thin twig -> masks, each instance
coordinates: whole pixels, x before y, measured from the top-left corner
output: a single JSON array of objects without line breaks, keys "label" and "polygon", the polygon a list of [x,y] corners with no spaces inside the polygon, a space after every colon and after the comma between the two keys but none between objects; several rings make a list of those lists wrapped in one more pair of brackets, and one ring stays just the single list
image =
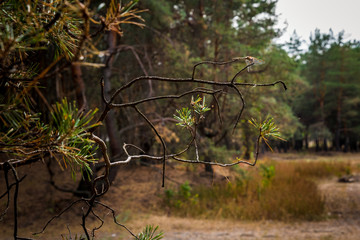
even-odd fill
[{"label": "thin twig", "polygon": [[[261,132],[257,139],[256,146],[256,151],[255,158],[254,162],[244,161],[246,160],[241,160],[231,163],[225,164],[227,163],[209,162],[194,160],[188,160],[180,158],[175,154],[170,154],[165,156],[166,159],[172,158],[173,159],[180,162],[189,163],[193,163],[209,165],[214,165],[223,167],[227,167],[236,165],[240,164],[244,164],[252,166],[255,166],[257,162],[259,153],[259,149],[261,137]],[[128,155],[127,159],[126,161],[112,162],[111,163],[112,167],[114,165],[123,164],[124,162],[128,162],[132,160],[132,159],[136,159],[145,158],[153,160],[162,160],[164,156],[155,156],[143,154],[144,155]]]},{"label": "thin twig", "polygon": [[235,58],[229,61],[225,61],[221,62],[217,61],[203,61],[198,63],[193,66],[192,79],[194,79],[196,67],[203,64],[221,65],[225,65],[230,64],[237,62],[246,58],[246,57],[242,58]]},{"label": "thin twig", "polygon": [[166,157],[165,159],[166,153],[166,147],[165,142],[155,127],[147,117],[135,106],[134,107],[135,109],[142,117],[150,126],[154,131],[155,133],[158,137],[161,142],[163,150],[163,172],[162,183],[162,187],[166,186],[165,185],[165,173]]},{"label": "thin twig", "polygon": [[104,81],[104,77],[102,77],[100,81],[101,91],[101,95],[103,102],[107,105],[108,105],[108,101],[106,99],[104,89],[104,83],[105,85]]},{"label": "thin twig", "polygon": [[80,202],[84,202],[87,200],[85,199],[77,199],[79,200],[75,200],[59,213],[51,218],[52,219],[48,220],[44,226],[41,231],[33,233],[33,235],[37,235],[43,233],[47,227],[54,219],[58,218],[70,209],[76,204]]},{"label": "thin twig", "polygon": [[235,130],[239,121],[240,121],[241,116],[245,108],[245,102],[242,94],[239,89],[235,86],[232,86],[232,88],[236,91],[242,102],[242,106],[237,116],[235,123],[234,122],[233,132],[233,134]]},{"label": "thin twig", "polygon": [[[6,195],[7,193],[7,200],[6,207],[2,213],[1,212],[0,218],[2,221],[2,218],[7,212],[9,208],[10,198],[10,190],[12,186],[9,185],[8,174],[9,169],[6,167],[5,166],[3,170],[4,172],[4,176],[6,185],[6,189],[7,189],[5,193],[2,195],[1,195],[0,199]],[[12,184],[14,185],[17,183]],[[7,167],[7,164],[6,165]]]},{"label": "thin twig", "polygon": [[101,223],[98,227],[94,227],[92,231],[92,236],[94,239],[95,235],[95,231],[99,230],[103,225],[104,224],[104,220],[98,216],[92,209],[91,212]]},{"label": "thin twig", "polygon": [[147,98],[143,99],[134,102],[130,102],[121,104],[108,103],[112,107],[120,108],[125,107],[130,107],[138,105],[146,102],[159,100],[166,99],[178,99],[184,97],[184,96],[196,93],[202,93],[209,94],[213,95],[222,91],[222,90],[195,89],[194,90],[188,91],[178,95],[168,95],[152,97]]},{"label": "thin twig", "polygon": [[15,188],[13,201],[14,203],[14,238],[15,240],[17,239],[18,221],[18,207],[17,209],[18,199],[19,183],[19,179],[17,173],[17,172],[13,166],[9,163],[8,164],[9,166],[12,171],[14,177],[16,182]]},{"label": "thin twig", "polygon": [[[13,186],[17,184],[15,183],[17,182],[13,183],[9,185],[8,184],[7,182],[6,184],[8,190],[6,190],[1,196],[0,194],[0,199],[4,197],[5,195],[9,194],[10,191]],[[24,178],[28,175],[26,175],[22,176],[19,180],[19,183],[24,180]],[[1,218],[1,217],[4,215],[0,214],[0,220]],[[6,183],[7,181],[7,179],[5,179]],[[8,207],[8,204],[7,205]]]},{"label": "thin twig", "polygon": [[[93,184],[93,189],[97,197],[98,197],[106,193],[108,190],[110,186],[109,178],[108,178],[111,165],[109,157],[107,151],[107,147],[104,141],[103,140],[92,133],[91,138],[100,146],[102,154],[104,159],[105,165],[105,174],[98,177],[94,179]],[[97,181],[101,181],[99,180],[105,180],[106,184],[105,188],[99,193],[97,192],[96,185]]]},{"label": "thin twig", "polygon": [[[20,179],[19,178],[16,170],[12,164],[8,162],[4,162],[6,163],[6,168],[10,169],[12,172],[16,182],[15,183],[15,188],[13,200],[14,208],[14,233],[13,231],[14,240],[19,239],[28,239],[26,238],[22,238],[17,236],[18,228],[18,196]],[[8,188],[8,183],[7,186]]]},{"label": "thin twig", "polygon": [[110,207],[103,203],[98,201],[95,201],[95,203],[100,205],[111,211],[113,218],[114,223],[122,227],[127,231],[134,237],[138,240],[139,240],[137,236],[124,225],[120,223],[118,223],[116,217],[115,210],[114,210]]},{"label": "thin twig", "polygon": [[[86,236],[87,240],[90,240],[90,236],[86,227],[86,220],[89,215],[91,212],[93,208],[95,199],[98,196],[95,194],[88,200],[84,202],[88,205],[88,209],[85,214],[83,211],[82,221],[81,225]],[[96,186],[92,187],[95,188],[95,187]]]},{"label": "thin twig", "polygon": [[231,81],[232,85],[237,77],[238,76],[245,70],[252,66],[253,65],[255,64],[253,63],[250,64],[246,66],[234,75],[234,76]]}]

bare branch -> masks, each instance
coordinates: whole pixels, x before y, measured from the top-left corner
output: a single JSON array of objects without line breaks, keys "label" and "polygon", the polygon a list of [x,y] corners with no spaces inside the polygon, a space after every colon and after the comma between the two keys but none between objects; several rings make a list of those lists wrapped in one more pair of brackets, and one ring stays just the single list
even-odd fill
[{"label": "bare branch", "polygon": [[111,211],[113,218],[114,223],[122,227],[127,231],[134,237],[137,239],[138,239],[137,236],[124,225],[120,223],[118,223],[116,217],[115,210],[112,209],[112,208],[105,204],[98,201],[95,201],[95,203],[100,205]]},{"label": "bare branch", "polygon": [[250,68],[248,67],[250,67],[255,64],[253,63],[250,64],[245,66],[245,67],[235,74],[231,81],[232,84],[234,84],[234,82],[237,77],[238,76],[245,70]]},{"label": "bare branch", "polygon": [[242,106],[239,112],[235,123],[233,129],[233,134],[235,130],[237,125],[240,120],[242,114],[245,108],[245,102],[242,94],[239,89],[235,86],[231,87],[236,91],[240,98],[242,102]]},{"label": "bare branch", "polygon": [[14,211],[13,209],[14,215],[14,226],[13,235],[14,239],[29,239],[27,238],[18,237],[18,205],[17,207],[18,202],[19,184],[24,178],[25,176],[19,179],[18,175],[16,170],[12,164],[8,162],[5,162],[4,170],[5,172],[5,179],[7,188],[7,192],[5,194],[9,195],[8,196],[6,209],[1,213],[1,219],[3,216],[7,211],[9,207],[10,186],[8,180],[8,172],[10,169],[12,173],[15,180],[15,184],[14,182],[15,187],[13,199],[13,203]]},{"label": "bare branch", "polygon": [[47,221],[45,225],[42,229],[41,231],[33,233],[33,235],[37,235],[43,233],[47,227],[51,222],[57,218],[58,218],[70,209],[76,204],[80,202],[84,202],[87,200],[83,199],[79,199],[73,202],[64,209],[59,213],[51,218],[51,219]]},{"label": "bare branch", "polygon": [[106,99],[104,89],[104,77],[102,77],[100,81],[101,91],[101,95],[103,102],[107,105],[108,105],[108,101]]},{"label": "bare branch", "polygon": [[97,215],[92,209],[91,212],[93,215],[94,216],[102,223],[97,227],[94,227],[92,231],[92,236],[94,239],[95,235],[95,231],[99,230],[103,225],[104,224],[104,220]]},{"label": "bare branch", "polygon": [[203,61],[198,63],[193,66],[192,78],[190,79],[194,79],[196,67],[203,64],[221,65],[225,65],[234,63],[245,59],[246,57],[242,58],[235,58],[229,61],[220,62],[218,61]]},{"label": "bare branch", "polygon": [[218,90],[202,89],[196,89],[177,95],[168,95],[152,97],[147,98],[143,99],[133,102],[126,103],[120,104],[116,104],[110,103],[108,104],[112,107],[117,107],[117,108],[134,106],[139,105],[139,104],[151,101],[166,99],[178,99],[184,97],[184,96],[196,93],[202,93],[214,95],[214,94],[222,92],[222,90]]},{"label": "bare branch", "polygon": [[163,151],[163,174],[162,183],[162,187],[164,187],[165,181],[165,174],[166,156],[166,147],[165,142],[161,136],[158,132],[155,127],[147,117],[135,106],[134,107],[135,109],[143,118],[151,127],[154,131],[155,133],[158,137],[161,142]]},{"label": "bare branch", "polygon": [[277,81],[275,82],[266,84],[262,84],[248,83],[234,83],[234,85],[239,86],[246,86],[259,87],[263,87],[274,86],[278,84],[282,84],[282,85],[285,91],[286,89],[287,91],[287,87],[286,84],[282,81]]},{"label": "bare branch", "polygon": [[[106,193],[108,190],[110,186],[110,183],[108,178],[111,164],[110,161],[107,151],[107,147],[104,141],[103,140],[92,133],[91,138],[100,146],[101,150],[105,163],[105,174],[98,177],[93,180],[93,189],[95,193],[96,196],[98,197]],[[97,192],[96,183],[101,180],[104,180],[106,183],[106,185],[104,189],[99,193]]]},{"label": "bare branch", "polygon": [[[0,199],[6,195],[7,195],[7,201],[6,206],[2,213],[0,215],[0,219],[1,221],[3,217],[7,212],[9,208],[10,198],[10,190],[12,186],[10,185],[9,184],[8,175],[8,171],[9,169],[7,167],[3,169],[4,173],[4,176],[6,185],[6,189],[7,189],[5,193],[1,195]],[[17,184],[15,183],[13,184],[11,185],[13,185]]]}]

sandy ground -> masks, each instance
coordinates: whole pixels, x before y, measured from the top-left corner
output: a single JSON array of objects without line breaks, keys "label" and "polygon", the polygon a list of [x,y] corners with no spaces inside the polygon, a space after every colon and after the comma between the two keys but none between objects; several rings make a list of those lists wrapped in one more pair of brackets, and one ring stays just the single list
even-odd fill
[{"label": "sandy ground", "polygon": [[151,222],[157,223],[162,227],[165,232],[165,239],[178,240],[196,239],[197,240],[205,240],[252,239],[355,239],[359,239],[360,233],[360,223],[359,219],[346,219],[330,220],[322,222],[306,222],[290,223],[266,221],[254,222],[220,221],[186,219],[172,218],[161,216],[159,217],[150,217]]}]

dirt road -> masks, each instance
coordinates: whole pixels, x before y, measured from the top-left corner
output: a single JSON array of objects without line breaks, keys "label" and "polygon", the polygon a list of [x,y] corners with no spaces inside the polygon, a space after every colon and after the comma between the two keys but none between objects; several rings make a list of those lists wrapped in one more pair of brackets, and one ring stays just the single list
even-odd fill
[{"label": "dirt road", "polygon": [[352,240],[359,239],[360,235],[360,227],[359,222],[352,221],[348,222],[344,221],[326,221],[328,222],[312,223],[299,223],[295,224],[277,223],[259,223],[251,227],[252,224],[241,224],[236,228],[232,228],[227,230],[217,231],[181,231],[167,232],[164,239],[179,240],[186,240],[190,239],[203,240],[217,240],[250,239],[354,239]]},{"label": "dirt road", "polygon": [[[333,240],[337,239],[358,240],[360,235],[360,219],[348,218],[350,219],[335,219],[318,222],[300,222],[290,223],[267,221],[252,222],[221,220],[208,220],[190,219],[162,216],[150,216],[130,224],[134,227],[140,229],[145,222],[151,223],[160,226],[165,233],[164,239],[169,240],[213,240],[256,239],[293,239],[306,240],[310,239]],[[118,239],[119,236],[123,236],[124,232],[120,233],[112,232],[114,233],[101,236],[105,239]],[[124,239],[129,240],[133,238],[125,237]]]}]

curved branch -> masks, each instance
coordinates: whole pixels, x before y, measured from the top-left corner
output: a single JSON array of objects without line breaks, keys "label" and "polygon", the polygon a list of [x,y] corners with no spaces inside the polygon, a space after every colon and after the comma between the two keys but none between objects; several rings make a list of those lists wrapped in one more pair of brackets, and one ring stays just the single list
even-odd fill
[{"label": "curved branch", "polygon": [[[111,165],[111,164],[107,151],[107,147],[104,141],[103,140],[92,133],[91,136],[92,139],[100,146],[102,154],[104,159],[105,165],[105,174],[97,177],[97,178],[94,179],[93,184],[93,190],[96,196],[98,197],[106,193],[108,190],[110,186],[110,183],[108,178]],[[106,183],[106,185],[104,189],[99,193],[97,192],[96,183],[101,180],[104,180]]]},{"label": "curved branch", "polygon": [[[259,154],[259,150],[261,137],[261,131],[257,139],[255,158],[254,162],[245,161],[243,160],[239,160],[235,162],[226,164],[222,163],[213,162],[209,162],[194,160],[188,160],[177,157],[179,155],[175,154],[170,154],[165,156],[166,159],[172,158],[173,159],[180,162],[188,163],[192,163],[210,165],[214,165],[223,167],[227,167],[236,165],[240,164],[244,164],[252,166],[255,166],[257,162]],[[162,160],[164,156],[155,156],[143,154],[144,155],[128,155],[127,160],[125,161],[112,162],[111,164],[112,166],[129,162],[133,159],[148,158],[146,159],[157,160]]]},{"label": "curved branch", "polygon": [[95,235],[95,231],[99,230],[103,225],[104,224],[104,220],[98,216],[91,208],[91,212],[93,215],[94,216],[102,223],[97,227],[94,227],[92,230],[92,236],[94,239]]},{"label": "curved branch", "polygon": [[[98,120],[99,123],[104,120],[107,114],[114,106],[118,107],[131,106],[145,102],[159,99],[166,98],[165,96],[161,97],[149,98],[130,103],[124,104],[115,104],[113,103],[115,99],[121,92],[130,87],[137,82],[146,80],[151,81],[177,82],[180,83],[198,83],[213,86],[233,87],[233,85],[240,86],[273,86],[281,82],[285,90],[287,89],[285,83],[281,81],[276,82],[267,84],[242,83],[236,83],[235,80],[238,75],[243,71],[256,63],[253,61],[241,70],[234,76],[230,82],[217,82],[206,80],[198,79],[194,79],[194,76],[196,67],[202,64],[210,64],[219,65],[230,64],[242,60],[250,60],[254,58],[248,56],[244,57],[236,58],[232,60],[224,62],[220,62],[206,61],[195,64],[193,68],[193,73],[191,78],[171,78],[155,76],[141,76],[133,79],[121,87],[116,90],[111,97],[109,101],[103,98],[103,99],[106,104],[106,106],[102,114]],[[91,130],[93,133],[94,129]]]},{"label": "curved branch", "polygon": [[165,142],[161,136],[158,132],[155,127],[147,117],[135,106],[134,107],[135,109],[142,117],[150,126],[154,131],[155,133],[158,137],[161,142],[163,150],[163,172],[162,183],[162,187],[164,187],[165,181],[165,175],[166,155],[166,147]]},{"label": "curved branch", "polygon": [[248,67],[252,67],[250,66],[254,65],[254,63],[250,63],[252,64],[249,64],[242,69],[234,75],[234,76],[231,81],[231,83],[232,85],[237,77],[238,76],[245,70],[250,68]]},{"label": "curved branch", "polygon": [[[9,194],[12,187],[16,185],[16,182],[9,185],[8,182],[8,177],[6,172],[5,174],[5,178],[7,190],[1,195],[0,194],[0,199],[4,197],[6,195],[8,195],[7,206],[6,208],[8,208],[9,204]],[[24,180],[24,178],[28,175],[25,175],[19,179],[19,183]],[[1,220],[2,216],[4,216],[6,210],[4,211],[2,211],[4,212],[0,214],[0,218]]]},{"label": "curved branch", "polygon": [[235,90],[239,96],[242,102],[242,107],[239,113],[238,114],[236,121],[233,128],[233,134],[235,130],[239,121],[240,121],[241,116],[245,108],[245,102],[242,94],[238,88],[236,86],[232,85],[232,88],[235,89]]},{"label": "curved branch", "polygon": [[265,84],[240,83],[222,82],[217,82],[206,80],[199,79],[185,78],[171,78],[155,76],[141,76],[132,80],[115,91],[111,98],[109,102],[111,104],[117,96],[118,95],[124,90],[130,87],[134,84],[139,81],[149,80],[156,81],[168,82],[187,83],[197,83],[216,86],[224,86],[229,87],[233,85],[244,86],[273,86],[279,83],[283,84],[283,85],[286,90],[286,86],[283,81],[277,81],[273,83]]},{"label": "curved branch", "polygon": [[239,86],[247,86],[258,87],[256,86],[263,87],[274,86],[278,84],[282,84],[282,85],[285,91],[286,89],[287,91],[287,87],[286,84],[282,81],[281,80],[271,83],[263,84],[247,83],[234,83],[234,85]]},{"label": "curved branch", "polygon": [[134,237],[138,240],[138,237],[132,232],[124,225],[120,223],[118,223],[116,217],[115,210],[114,210],[110,207],[105,204],[98,201],[95,201],[95,203],[100,205],[111,211],[112,215],[113,215],[113,219],[114,223],[122,227],[127,231]]},{"label": "curved branch", "polygon": [[261,131],[260,129],[260,133],[257,139],[256,150],[255,158],[254,162],[250,162],[242,160],[239,160],[235,162],[226,164],[214,162],[209,162],[193,160],[188,160],[179,158],[175,156],[171,158],[173,159],[180,162],[195,164],[195,163],[197,164],[214,165],[222,167],[228,167],[240,164],[245,164],[251,166],[255,166],[257,162],[259,154],[259,149],[261,137]]},{"label": "curved branch", "polygon": [[73,206],[79,202],[86,201],[85,199],[79,199],[73,202],[59,213],[51,218],[52,219],[48,220],[44,227],[43,227],[41,231],[33,233],[33,235],[37,235],[43,233],[47,227],[54,219],[58,218],[67,211]]},{"label": "curved branch", "polygon": [[194,79],[196,67],[203,64],[221,65],[225,65],[234,63],[239,61],[242,60],[246,59],[246,57],[242,57],[244,58],[235,58],[229,61],[225,61],[221,62],[217,61],[203,61],[198,63],[193,66],[192,79]]},{"label": "curved branch", "polygon": [[219,101],[214,93],[213,98],[214,98],[217,109],[218,117],[221,125],[223,124],[222,117],[221,119],[220,106]]},{"label": "curved branch", "polygon": [[101,91],[101,96],[103,101],[107,106],[109,103],[106,99],[105,95],[104,86],[105,82],[104,84],[104,77],[102,77],[100,81]]},{"label": "curved branch", "polygon": [[153,101],[165,99],[178,99],[190,94],[197,93],[202,93],[209,94],[213,95],[217,93],[222,92],[222,90],[218,90],[200,89],[196,89],[177,95],[168,95],[152,97],[147,98],[143,99],[133,102],[126,103],[120,104],[116,104],[112,103],[108,104],[112,107],[118,107],[116,108],[126,107],[135,106],[139,104],[151,101]]}]

